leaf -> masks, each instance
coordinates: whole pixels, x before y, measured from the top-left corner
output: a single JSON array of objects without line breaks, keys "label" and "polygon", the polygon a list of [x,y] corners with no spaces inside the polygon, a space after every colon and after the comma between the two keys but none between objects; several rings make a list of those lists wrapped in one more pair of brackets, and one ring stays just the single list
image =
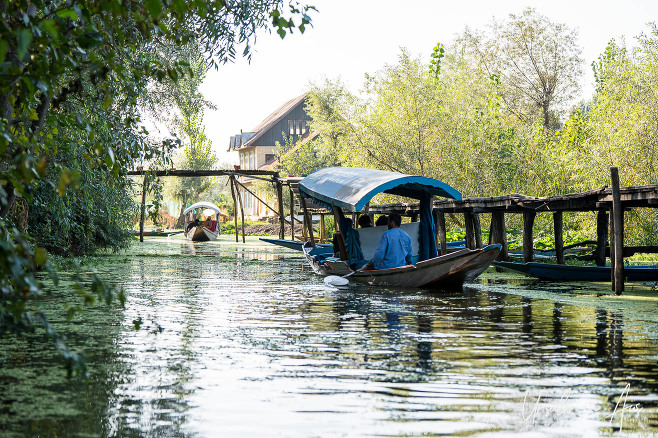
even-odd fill
[{"label": "leaf", "polygon": [[115,161],[115,157],[113,151],[114,150],[110,147],[108,147],[108,154],[105,159],[105,163],[108,167],[112,167],[114,165]]},{"label": "leaf", "polygon": [[6,40],[0,40],[0,64],[4,62],[8,48],[8,44]]},{"label": "leaf", "polygon": [[56,39],[57,39],[59,35],[57,26],[54,20],[52,19],[45,19],[40,25],[40,26],[51,38]]},{"label": "leaf", "polygon": [[61,18],[71,18],[69,19],[74,20],[78,19],[78,14],[74,11],[71,9],[65,9],[57,12],[57,15]]},{"label": "leaf", "polygon": [[35,262],[37,266],[43,266],[45,265],[47,261],[48,255],[47,251],[43,248],[38,246],[35,250],[34,257]]},{"label": "leaf", "polygon": [[111,94],[107,94],[105,98],[103,106],[105,111],[106,110],[111,106],[113,100],[113,96]]},{"label": "leaf", "polygon": [[36,87],[45,94],[47,93],[49,88],[47,84],[43,81],[40,79],[39,79],[36,84]]},{"label": "leaf", "polygon": [[32,40],[33,36],[32,32],[28,29],[24,28],[19,30],[17,36],[17,57],[21,60],[25,57],[28,48]]},{"label": "leaf", "polygon": [[145,6],[147,10],[153,19],[155,19],[159,18],[162,12],[162,4],[160,0],[146,0],[145,2]]}]

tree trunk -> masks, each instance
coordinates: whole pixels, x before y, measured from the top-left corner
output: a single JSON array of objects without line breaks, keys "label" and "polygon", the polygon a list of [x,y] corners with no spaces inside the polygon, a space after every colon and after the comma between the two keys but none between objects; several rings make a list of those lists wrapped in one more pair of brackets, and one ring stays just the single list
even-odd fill
[{"label": "tree trunk", "polygon": [[183,197],[179,217],[176,224],[176,228],[180,228],[184,227],[185,221],[185,217],[184,213],[186,206],[186,197]]}]

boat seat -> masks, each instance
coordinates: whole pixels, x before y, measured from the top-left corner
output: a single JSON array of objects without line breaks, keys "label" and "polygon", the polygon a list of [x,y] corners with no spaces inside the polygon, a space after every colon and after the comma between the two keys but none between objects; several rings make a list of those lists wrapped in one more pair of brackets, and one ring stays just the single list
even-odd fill
[{"label": "boat seat", "polygon": [[[373,258],[382,236],[388,229],[386,225],[383,226],[362,228],[357,229],[359,236],[362,252],[365,260],[369,260]],[[412,222],[410,223],[402,224],[400,228],[409,234],[411,238],[412,248],[412,260],[418,260],[419,252],[419,228],[420,222]]]}]

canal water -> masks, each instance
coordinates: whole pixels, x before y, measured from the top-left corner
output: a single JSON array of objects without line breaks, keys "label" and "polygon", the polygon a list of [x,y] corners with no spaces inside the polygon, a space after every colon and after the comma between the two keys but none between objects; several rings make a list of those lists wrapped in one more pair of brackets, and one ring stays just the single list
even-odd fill
[{"label": "canal water", "polygon": [[0,437],[135,436],[189,437],[496,436],[658,436],[658,299],[614,299],[592,295],[598,289],[607,295],[609,286],[575,284],[558,286],[491,272],[457,292],[410,290],[352,285],[344,290],[328,287],[306,267],[300,253],[262,244],[253,237],[247,245],[237,245],[227,236],[218,242],[195,244],[174,238],[151,239],[121,254],[90,258],[82,267],[83,272],[93,270],[126,291],[125,307],[97,305],[66,319],[66,308],[81,301],[65,281],[39,304],[72,347],[86,355],[90,379],[68,378],[52,346],[40,336],[18,338],[4,333],[0,340]]}]

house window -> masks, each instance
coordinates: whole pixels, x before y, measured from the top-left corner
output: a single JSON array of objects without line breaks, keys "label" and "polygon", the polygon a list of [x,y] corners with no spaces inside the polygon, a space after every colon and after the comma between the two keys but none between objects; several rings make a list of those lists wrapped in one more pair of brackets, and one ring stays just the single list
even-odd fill
[{"label": "house window", "polygon": [[273,161],[275,155],[273,154],[265,154],[265,163],[269,163],[269,162]]},{"label": "house window", "polygon": [[289,135],[295,135],[299,136],[304,135],[307,131],[308,127],[307,126],[307,120],[288,120]]},{"label": "house window", "polygon": [[245,162],[244,157],[244,153],[243,153],[241,154],[240,155],[240,167],[241,169],[245,169],[244,160]]},{"label": "house window", "polygon": [[254,152],[251,152],[249,155],[249,169],[254,169]]}]

